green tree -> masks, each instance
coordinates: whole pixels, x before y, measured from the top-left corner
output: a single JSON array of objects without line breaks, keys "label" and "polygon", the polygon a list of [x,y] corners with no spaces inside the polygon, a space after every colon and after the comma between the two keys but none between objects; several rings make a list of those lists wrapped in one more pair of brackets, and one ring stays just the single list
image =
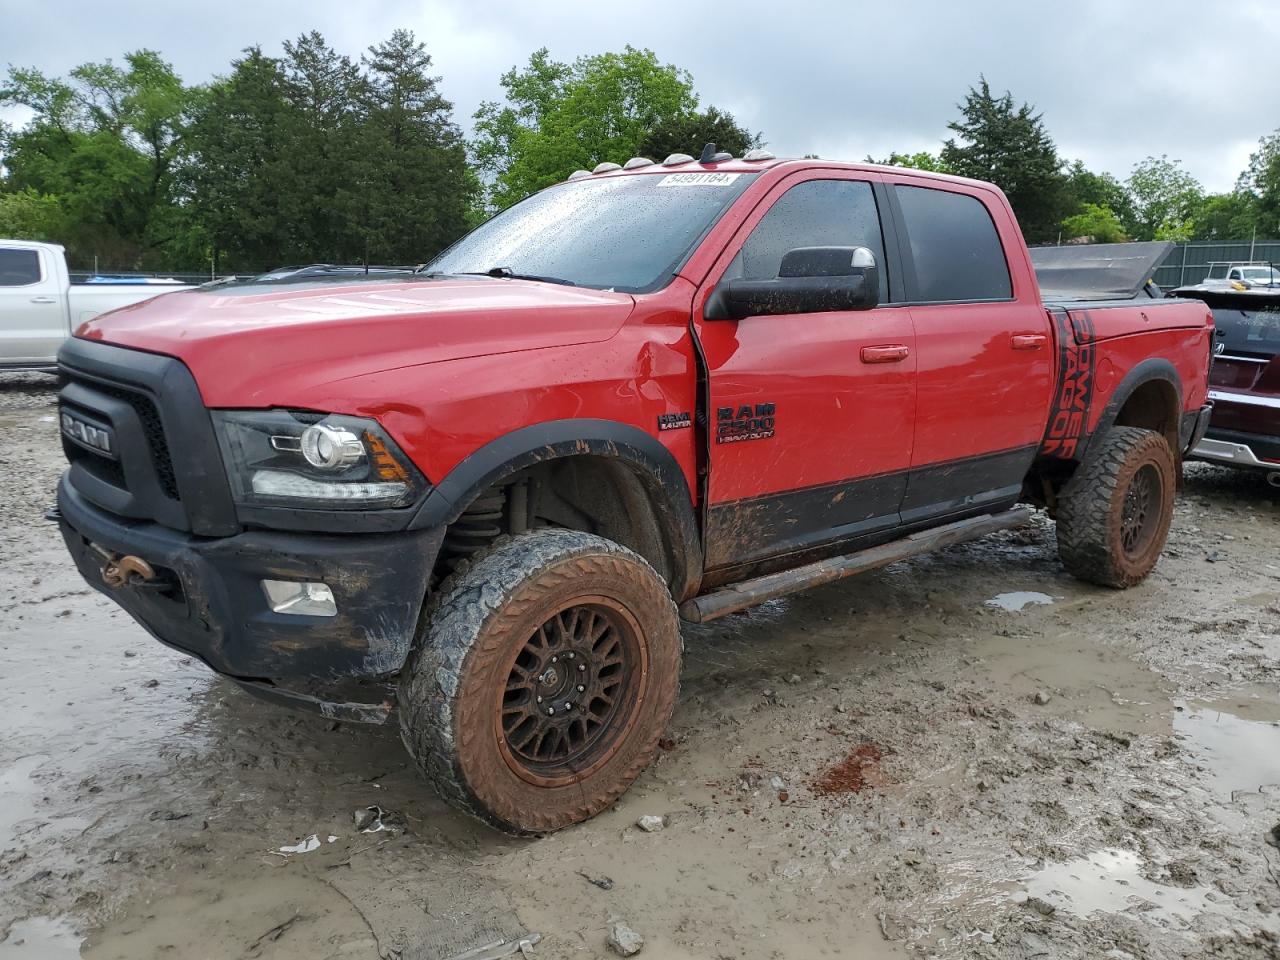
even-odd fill
[{"label": "green tree", "polygon": [[1122,224],[1133,221],[1133,202],[1125,185],[1109,173],[1096,173],[1087,169],[1080,160],[1075,160],[1066,169],[1066,192],[1070,207],[1077,214],[1083,212],[1085,204],[1108,208]]},{"label": "green tree", "polygon": [[47,242],[58,242],[65,234],[67,225],[64,211],[56,197],[37,193],[30,186],[14,192],[0,194],[0,237]]},{"label": "green tree", "polygon": [[760,144],[760,137],[740,125],[732,115],[713,106],[702,111],[659,118],[638,149],[638,154],[659,162],[671,154],[682,153],[696,157],[707,143],[715,143],[718,149],[739,157]]},{"label": "green tree", "polygon": [[363,192],[356,198],[359,234],[364,238],[366,262],[422,263],[466,231],[476,184],[468,169],[465,142],[452,117],[452,105],[439,94],[430,56],[410,30],[396,30],[389,40],[371,47],[363,60],[367,72],[365,118],[356,178]]},{"label": "green tree", "polygon": [[175,202],[175,171],[184,150],[187,114],[203,91],[185,87],[169,65],[154,51],[142,50],[127,54],[121,67],[110,61],[80,65],[65,79],[51,78],[34,69],[10,68],[5,86],[0,91],[0,105],[21,105],[32,111],[34,117],[20,130],[7,133],[4,140],[5,191],[12,192],[29,188],[41,195],[55,197],[65,214],[63,239],[74,259],[94,255],[118,265],[144,265],[150,259],[165,258],[168,246],[181,240],[172,233],[180,224],[166,213]]},{"label": "green tree", "polygon": [[1238,180],[1236,192],[1254,198],[1254,223],[1259,235],[1267,237],[1280,237],[1280,129],[1260,139],[1258,150],[1251,155],[1249,164]]},{"label": "green tree", "polygon": [[1069,238],[1091,237],[1093,242],[1102,243],[1125,242],[1128,238],[1116,214],[1108,206],[1085,202],[1081,212],[1066,218],[1062,222],[1062,231]]},{"label": "green tree", "polygon": [[1193,214],[1194,231],[1193,240],[1236,240],[1250,238],[1258,222],[1257,198],[1247,191],[1236,190],[1230,193],[1205,196]]},{"label": "green tree", "polygon": [[353,179],[360,166],[363,135],[361,106],[369,100],[368,82],[355,61],[331,47],[319,32],[311,31],[284,43],[282,94],[289,108],[283,115],[283,140],[281,157],[291,169],[292,186],[282,198],[282,212],[291,229],[286,255],[288,260],[360,261],[364,256],[366,244],[358,225],[364,213],[362,198],[371,185]]},{"label": "green tree", "polygon": [[940,156],[926,151],[921,151],[911,154],[906,154],[893,151],[887,159],[877,160],[870,156],[866,158],[868,163],[890,166],[894,166],[947,174],[954,172]]},{"label": "green tree", "polygon": [[230,75],[217,81],[196,113],[192,124],[190,160],[184,173],[186,195],[198,221],[204,228],[221,270],[256,271],[295,259],[311,259],[295,242],[289,218],[298,205],[290,200],[297,186],[291,166],[289,131],[295,126],[289,105],[284,98],[284,72],[279,60],[266,56],[259,47],[250,47],[233,63]]},{"label": "green tree", "polygon": [[504,103],[486,102],[477,111],[472,151],[477,165],[488,184],[488,203],[499,210],[579,169],[590,169],[602,161],[622,162],[639,154],[651,135],[696,112],[698,104],[689,72],[659,61],[653,52],[627,46],[622,52],[580,57],[572,65],[553,61],[545,48],[534,52],[526,68],[509,70],[500,80],[506,94]]},{"label": "green tree", "polygon": [[1062,163],[1040,115],[1027,102],[1017,107],[1010,92],[998,97],[993,95],[984,76],[977,87],[972,87],[959,107],[962,117],[948,125],[958,138],[944,141],[940,160],[956,174],[994,182],[1005,192],[1027,239],[1032,242],[1055,238],[1060,222],[1070,205]]},{"label": "green tree", "polygon": [[1136,165],[1127,181],[1127,187],[1133,202],[1133,219],[1124,226],[1138,240],[1166,239],[1177,240],[1190,239],[1194,232],[1194,217],[1203,201],[1203,190],[1193,176],[1182,168],[1180,162],[1163,155],[1159,158],[1149,157]]}]

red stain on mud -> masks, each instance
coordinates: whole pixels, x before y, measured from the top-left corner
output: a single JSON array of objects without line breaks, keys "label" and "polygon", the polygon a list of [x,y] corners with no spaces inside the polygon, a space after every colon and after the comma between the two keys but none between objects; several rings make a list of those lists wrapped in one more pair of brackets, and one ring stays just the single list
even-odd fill
[{"label": "red stain on mud", "polygon": [[833,796],[859,793],[868,788],[884,785],[879,766],[884,753],[875,743],[863,743],[851,752],[846,758],[823,773],[811,786],[816,796]]}]

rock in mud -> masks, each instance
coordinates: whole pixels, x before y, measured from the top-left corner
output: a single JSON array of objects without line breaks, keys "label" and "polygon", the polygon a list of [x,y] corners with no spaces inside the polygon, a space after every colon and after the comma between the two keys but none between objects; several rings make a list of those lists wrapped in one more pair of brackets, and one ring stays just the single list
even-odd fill
[{"label": "rock in mud", "polygon": [[615,884],[611,877],[602,875],[596,876],[583,872],[579,871],[579,875],[588,882],[602,890],[607,891],[612,890]]},{"label": "rock in mud", "polygon": [[621,957],[631,957],[637,954],[643,949],[645,942],[641,935],[622,922],[613,923],[607,941],[608,947]]},{"label": "rock in mud", "polygon": [[667,826],[666,818],[662,816],[646,815],[641,817],[636,821],[636,825],[645,832],[652,833],[660,831]]},{"label": "rock in mud", "polygon": [[1035,693],[1032,698],[1034,703],[1038,705],[1045,705],[1049,703],[1052,698],[1048,692],[1041,690]]},{"label": "rock in mud", "polygon": [[385,831],[394,836],[404,831],[407,825],[402,815],[394,811],[386,810],[376,805],[358,809],[353,812],[353,819],[357,830],[363,833],[375,833]]}]

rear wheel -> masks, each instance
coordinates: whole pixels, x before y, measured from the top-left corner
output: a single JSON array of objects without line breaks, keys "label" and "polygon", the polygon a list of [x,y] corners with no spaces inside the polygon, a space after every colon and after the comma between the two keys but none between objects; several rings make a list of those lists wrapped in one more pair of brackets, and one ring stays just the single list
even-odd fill
[{"label": "rear wheel", "polygon": [[1158,432],[1132,427],[1115,427],[1102,439],[1097,450],[1069,482],[1058,500],[1057,531],[1059,554],[1064,566],[1079,579],[1123,589],[1141,581],[1152,571],[1163,549],[1172,517],[1176,480],[1176,462],[1166,439]]},{"label": "rear wheel", "polygon": [[665,584],[641,557],[610,541],[574,530],[542,530],[501,541],[444,584],[416,656],[399,687],[402,737],[424,773],[448,801],[500,829],[520,833],[548,832],[590,817],[613,803],[652,760],[676,700],[682,647],[676,611]]}]

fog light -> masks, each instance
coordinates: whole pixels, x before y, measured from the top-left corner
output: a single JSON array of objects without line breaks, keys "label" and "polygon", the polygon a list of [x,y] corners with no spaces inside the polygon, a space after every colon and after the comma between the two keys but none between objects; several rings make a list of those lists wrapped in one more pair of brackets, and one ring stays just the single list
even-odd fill
[{"label": "fog light", "polygon": [[337,614],[336,604],[332,591],[327,584],[319,582],[299,582],[264,579],[261,583],[272,611],[283,614],[330,617]]}]

